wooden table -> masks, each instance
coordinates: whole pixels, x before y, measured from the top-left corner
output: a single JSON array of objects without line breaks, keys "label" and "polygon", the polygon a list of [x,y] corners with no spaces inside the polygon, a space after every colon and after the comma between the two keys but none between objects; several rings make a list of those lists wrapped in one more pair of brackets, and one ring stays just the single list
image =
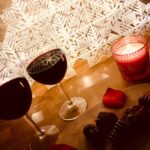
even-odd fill
[{"label": "wooden table", "polygon": [[[67,139],[73,133],[69,132],[74,124],[77,125],[75,129],[73,134],[79,134],[79,137],[82,133],[82,129],[85,124],[90,122],[95,119],[96,115],[97,115],[98,111],[101,111],[102,106],[100,106],[102,97],[108,87],[122,90],[131,86],[135,85],[137,90],[142,89],[140,84],[131,83],[123,80],[117,67],[116,64],[112,58],[110,58],[105,61],[91,68],[88,68],[85,62],[81,62],[80,68],[84,71],[78,74],[72,78],[63,82],[62,85],[67,92],[68,92],[70,97],[75,96],[80,96],[86,99],[88,106],[87,110],[83,116],[79,117],[76,121],[69,122],[61,120],[58,114],[60,106],[66,99],[61,90],[57,86],[53,88],[49,89],[44,85],[36,83],[31,87],[35,96],[33,99],[32,105],[28,113],[32,117],[34,113],[40,112],[44,118],[36,122],[40,126],[47,124],[53,124],[57,125],[60,130],[60,135],[56,143],[67,143],[72,145],[80,149],[85,150],[81,148],[85,145],[79,144],[81,147],[77,147],[77,143],[72,142]],[[23,118],[18,119],[10,121],[1,121],[0,128],[0,149],[5,150],[29,150],[29,145],[28,147],[30,137],[34,134],[33,130]],[[83,141],[83,135],[80,139],[79,143]],[[64,142],[62,139],[63,136],[66,136]],[[86,120],[82,121],[85,116]],[[70,130],[66,133],[67,128]],[[119,112],[123,110],[121,110],[115,110]],[[147,84],[146,87],[142,87],[147,89]],[[17,145],[16,143],[17,140]]]}]

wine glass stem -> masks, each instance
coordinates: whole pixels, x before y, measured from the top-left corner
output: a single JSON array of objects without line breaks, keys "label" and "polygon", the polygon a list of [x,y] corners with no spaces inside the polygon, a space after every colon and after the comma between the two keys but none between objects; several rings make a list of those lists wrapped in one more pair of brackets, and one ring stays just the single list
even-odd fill
[{"label": "wine glass stem", "polygon": [[27,113],[24,117],[25,119],[29,124],[35,131],[39,136],[44,136],[45,135],[43,131],[41,131],[41,130],[36,124],[30,117]]},{"label": "wine glass stem", "polygon": [[58,84],[60,88],[69,102],[69,105],[73,105],[73,103],[66,91],[64,90],[60,82],[59,84]]}]

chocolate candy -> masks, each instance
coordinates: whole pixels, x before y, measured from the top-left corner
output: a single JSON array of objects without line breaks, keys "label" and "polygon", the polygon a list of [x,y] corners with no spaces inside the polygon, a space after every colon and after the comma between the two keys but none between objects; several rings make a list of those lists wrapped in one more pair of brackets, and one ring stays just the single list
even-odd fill
[{"label": "chocolate candy", "polygon": [[128,108],[125,110],[124,115],[127,115],[132,113],[133,112],[137,111],[142,107],[139,105],[135,105],[133,106],[132,106]]},{"label": "chocolate candy", "polygon": [[83,133],[88,142],[88,144],[91,144],[88,146],[93,146],[91,147],[97,149],[95,150],[100,149],[105,149],[105,147],[107,143],[106,139],[105,138],[101,132],[100,132],[96,126],[97,125],[92,124],[88,124],[84,127],[83,132]]},{"label": "chocolate candy", "polygon": [[99,149],[104,149],[105,145],[109,143],[108,142],[112,144],[114,150],[127,150],[136,149],[135,147],[139,148],[138,147],[137,140],[139,144],[141,140],[141,138],[150,133],[150,127],[149,129],[150,123],[150,95],[146,95],[144,96],[139,98],[139,105],[135,105],[127,109],[126,110],[123,115],[119,120],[115,113],[111,112],[99,112],[99,113],[96,119],[96,125],[94,124],[89,124],[84,127],[83,131],[84,135],[89,142],[95,145],[100,145],[98,144],[103,143],[104,147],[102,148],[96,148]]},{"label": "chocolate candy", "polygon": [[127,109],[125,110],[127,111],[125,111],[123,116],[122,119],[123,120],[131,124],[131,125],[136,124],[142,121],[143,114],[144,110],[144,107],[140,105],[136,105],[131,107]]},{"label": "chocolate candy", "polygon": [[150,92],[149,92],[147,93],[146,93],[139,97],[138,101],[140,105],[141,105],[147,108],[150,108]]},{"label": "chocolate candy", "polygon": [[118,120],[115,124],[109,136],[110,141],[112,145],[114,148],[118,148],[123,147],[129,138],[130,129],[129,128],[129,124],[128,124],[122,120]]},{"label": "chocolate candy", "polygon": [[100,112],[97,117],[96,121],[96,125],[100,131],[104,133],[105,135],[109,134],[109,133],[118,119],[118,118],[115,113],[111,112]]},{"label": "chocolate candy", "polygon": [[136,105],[134,106],[129,108],[125,111],[123,116],[122,119],[124,121],[128,123],[135,132],[143,130],[149,126],[150,124],[150,113],[147,108],[146,110],[145,107],[140,105]]},{"label": "chocolate candy", "polygon": [[98,142],[100,135],[100,133],[97,127],[93,124],[88,124],[84,127],[83,132],[83,133],[87,140],[91,143],[96,144]]}]

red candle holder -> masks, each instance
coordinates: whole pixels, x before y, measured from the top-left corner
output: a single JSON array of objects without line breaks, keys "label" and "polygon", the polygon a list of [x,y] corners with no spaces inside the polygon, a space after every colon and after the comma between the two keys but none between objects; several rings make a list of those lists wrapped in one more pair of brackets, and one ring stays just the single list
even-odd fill
[{"label": "red candle holder", "polygon": [[112,55],[116,62],[123,78],[126,80],[131,81],[140,81],[144,79],[149,73],[150,75],[150,65],[149,56],[148,43],[146,38],[142,36],[131,36],[127,37],[124,37],[122,38],[112,46]]}]

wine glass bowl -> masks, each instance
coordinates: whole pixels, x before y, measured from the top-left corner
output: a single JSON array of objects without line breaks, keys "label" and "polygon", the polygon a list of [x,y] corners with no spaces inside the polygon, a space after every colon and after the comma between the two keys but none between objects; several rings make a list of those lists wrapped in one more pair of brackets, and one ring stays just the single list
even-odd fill
[{"label": "wine glass bowl", "polygon": [[0,119],[7,120],[17,119],[25,115],[29,109],[31,105],[32,98],[32,94],[29,83],[28,82],[25,77],[17,77],[5,83],[0,86],[0,97],[1,101],[0,110]]},{"label": "wine glass bowl", "polygon": [[61,51],[60,49],[54,49],[40,55],[36,58],[28,65],[27,69],[26,69],[28,74],[35,80],[38,82],[43,83],[41,84],[46,84],[50,85],[58,83],[62,80],[64,76],[67,69],[67,61],[65,56]]}]

